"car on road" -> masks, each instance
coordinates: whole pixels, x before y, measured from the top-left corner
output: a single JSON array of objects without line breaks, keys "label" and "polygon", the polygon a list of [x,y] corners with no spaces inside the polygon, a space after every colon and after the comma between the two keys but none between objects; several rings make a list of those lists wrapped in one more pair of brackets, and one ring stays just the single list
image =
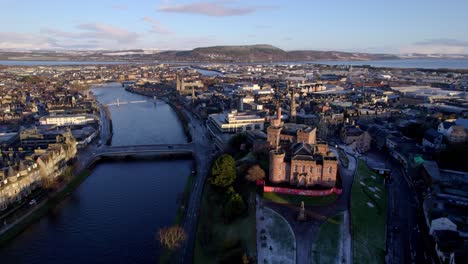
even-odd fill
[{"label": "car on road", "polygon": [[168,149],[173,149],[174,147],[172,145],[168,145]]}]

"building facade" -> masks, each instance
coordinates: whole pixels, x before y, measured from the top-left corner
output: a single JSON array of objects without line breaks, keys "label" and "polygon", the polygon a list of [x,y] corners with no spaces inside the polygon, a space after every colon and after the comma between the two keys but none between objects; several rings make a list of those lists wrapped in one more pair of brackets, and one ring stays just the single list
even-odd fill
[{"label": "building facade", "polygon": [[267,139],[270,146],[273,150],[270,151],[270,163],[269,180],[273,183],[287,183],[294,186],[301,187],[310,187],[316,185],[331,187],[335,185],[338,172],[338,161],[333,152],[329,151],[326,143],[317,142],[316,137],[316,129],[295,124],[283,124],[281,121],[281,109],[278,109],[278,117],[271,122],[271,126],[267,130]]}]

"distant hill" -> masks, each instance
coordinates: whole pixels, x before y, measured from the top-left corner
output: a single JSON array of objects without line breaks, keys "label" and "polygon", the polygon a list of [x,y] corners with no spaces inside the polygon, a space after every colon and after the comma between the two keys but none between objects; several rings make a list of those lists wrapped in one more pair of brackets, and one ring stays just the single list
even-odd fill
[{"label": "distant hill", "polygon": [[136,49],[132,50],[104,51],[42,51],[14,52],[0,51],[0,60],[56,60],[89,61],[152,61],[193,62],[273,62],[296,61],[333,60],[375,60],[400,59],[397,55],[342,52],[334,51],[315,51],[309,50],[285,51],[271,45],[262,44],[260,45],[230,46],[224,46],[202,47],[186,51],[153,51]]},{"label": "distant hill", "polygon": [[[371,60],[394,59],[398,59],[398,57],[394,55],[378,54],[356,53],[331,51],[312,51],[308,50],[300,51],[290,51],[288,52],[271,45],[266,45],[233,46],[220,46],[196,48],[190,51],[169,52],[176,60],[189,61],[221,61],[244,62],[265,62],[296,61],[329,60]],[[159,54],[163,56],[166,54]]]}]

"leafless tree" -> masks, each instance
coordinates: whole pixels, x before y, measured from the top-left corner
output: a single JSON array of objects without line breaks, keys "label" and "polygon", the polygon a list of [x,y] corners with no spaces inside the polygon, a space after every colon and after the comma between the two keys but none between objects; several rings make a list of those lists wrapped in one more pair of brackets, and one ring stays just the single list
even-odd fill
[{"label": "leafless tree", "polygon": [[258,165],[255,165],[250,168],[249,169],[246,176],[246,179],[250,181],[254,181],[264,179],[265,175],[265,173],[263,169]]},{"label": "leafless tree", "polygon": [[159,240],[162,245],[167,248],[171,250],[173,250],[177,249],[181,247],[183,242],[187,239],[187,236],[183,228],[177,225],[172,225],[174,226],[165,227],[159,230],[158,237]]}]

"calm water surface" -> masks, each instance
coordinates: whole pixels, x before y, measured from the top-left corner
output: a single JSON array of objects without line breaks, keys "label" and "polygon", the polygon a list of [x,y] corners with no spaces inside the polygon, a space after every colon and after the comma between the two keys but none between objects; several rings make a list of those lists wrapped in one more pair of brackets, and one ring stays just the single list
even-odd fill
[{"label": "calm water surface", "polygon": [[[188,160],[164,161],[107,162],[98,164],[90,175],[68,199],[12,241],[5,247],[0,249],[0,263],[153,263],[157,262],[159,247],[154,235],[160,227],[170,225],[174,218],[177,207],[177,198],[184,188],[186,179],[191,171],[192,162]],[[122,105],[118,108],[110,106],[114,127],[113,145],[126,145],[160,143],[185,143],[186,139],[176,115],[168,105],[158,100],[156,105],[151,101],[146,103]],[[118,84],[112,84],[105,88],[97,88],[93,91],[102,103],[111,103],[117,98],[121,101],[146,100],[148,98],[126,92]]]}]

